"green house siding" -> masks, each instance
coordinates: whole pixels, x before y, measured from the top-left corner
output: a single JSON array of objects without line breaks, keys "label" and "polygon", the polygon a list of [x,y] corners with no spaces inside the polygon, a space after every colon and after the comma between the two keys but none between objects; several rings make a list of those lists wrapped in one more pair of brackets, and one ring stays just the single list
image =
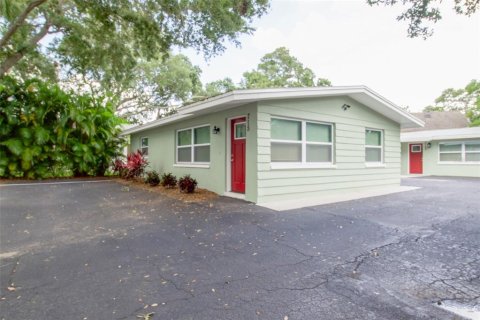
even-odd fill
[{"label": "green house siding", "polygon": [[[148,169],[157,171],[161,173],[171,172],[178,177],[188,174],[197,179],[199,186],[220,194],[224,193],[227,188],[227,161],[231,161],[227,155],[227,119],[239,116],[247,116],[249,124],[246,136],[246,185],[245,200],[257,202],[257,179],[256,156],[255,151],[257,147],[256,143],[257,119],[256,104],[250,104],[234,108],[180,121],[172,124],[146,130],[131,135],[130,152],[140,149],[140,141],[142,137],[149,137],[149,151],[148,160],[150,164]],[[210,124],[210,163],[209,168],[199,168],[175,165],[176,149],[176,130]],[[213,134],[212,130],[215,125],[220,128],[220,134]]]},{"label": "green house siding", "polygon": [[409,144],[407,143],[401,143],[401,175],[408,175],[409,173],[409,154],[408,156],[409,148]]},{"label": "green house siding", "polygon": [[[476,163],[461,163],[447,164],[439,162],[439,143],[444,142],[451,142],[476,141],[480,141],[480,139],[465,139],[461,140],[456,140],[434,141],[430,141],[430,148],[425,148],[426,143],[422,143],[424,147],[423,152],[423,175],[442,176],[474,177],[480,177],[480,164]],[[402,174],[408,175],[409,173],[408,169],[409,153],[409,145],[414,142],[402,143]]]},{"label": "green house siding", "polygon": [[[263,102],[258,103],[258,122],[257,151],[258,173],[258,203],[303,197],[315,197],[340,191],[345,192],[365,189],[373,187],[398,186],[400,182],[400,141],[399,124],[386,118],[367,107],[351,99],[338,97],[334,98],[301,99]],[[272,169],[270,140],[271,136],[271,117],[288,118],[311,121],[324,122],[333,124],[334,168]],[[383,130],[384,154],[384,167],[366,167],[365,160],[365,132],[366,128]],[[345,111],[341,107],[345,102],[352,107]]]},{"label": "green house siding", "polygon": [[[130,152],[139,149],[142,136],[149,138],[149,156],[150,168],[161,172],[171,172],[177,176],[190,174],[199,181],[199,186],[223,195],[230,187],[228,182],[230,174],[227,163],[231,160],[228,152],[227,119],[240,116],[248,116],[248,123],[246,155],[246,186],[245,199],[257,203],[263,203],[282,200],[317,197],[342,192],[363,191],[367,189],[400,186],[400,127],[398,123],[387,118],[355,100],[345,97],[324,97],[320,98],[273,100],[247,104],[230,109],[179,121],[174,123],[132,134]],[[271,159],[272,118],[302,120],[302,130],[306,130],[302,137],[307,136],[306,149],[309,143],[331,143],[333,162],[328,168],[279,168]],[[181,166],[175,164],[176,150],[175,146],[176,130],[210,124],[210,164],[208,168]],[[367,129],[382,130],[383,161],[382,165],[368,166],[365,161],[365,140]],[[277,120],[274,127],[283,123],[290,126],[288,132],[275,131],[274,135],[280,140],[298,136],[297,128],[294,124]],[[329,159],[324,155],[325,148],[311,148],[320,159]],[[215,125],[221,129],[219,134],[213,134],[212,130]],[[281,148],[277,147],[276,156],[282,159]],[[346,111],[341,108],[345,104],[351,105]],[[369,144],[376,144],[372,139]]]}]

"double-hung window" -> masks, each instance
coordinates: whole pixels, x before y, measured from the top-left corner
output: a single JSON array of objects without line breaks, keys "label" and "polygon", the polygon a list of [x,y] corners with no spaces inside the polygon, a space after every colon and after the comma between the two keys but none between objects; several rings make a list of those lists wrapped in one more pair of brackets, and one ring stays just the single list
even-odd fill
[{"label": "double-hung window", "polygon": [[288,164],[292,167],[299,166],[297,167],[319,164],[333,164],[333,124],[278,118],[271,118],[271,162],[277,164]]},{"label": "double-hung window", "polygon": [[473,141],[469,142],[443,142],[439,143],[439,163],[447,163],[451,162],[456,163],[460,162],[471,163],[476,163],[480,162],[480,141]]},{"label": "double-hung window", "polygon": [[142,137],[140,142],[140,149],[142,153],[144,156],[148,156],[149,146],[149,139],[146,137]]},{"label": "double-hung window", "polygon": [[480,141],[475,141],[477,142],[466,142],[464,143],[465,153],[465,161],[468,162],[480,162]]},{"label": "double-hung window", "polygon": [[366,129],[365,134],[365,162],[368,164],[383,164],[383,131],[381,130],[370,129]]},{"label": "double-hung window", "polygon": [[178,130],[176,134],[176,163],[191,164],[195,163],[200,164],[208,164],[210,161],[210,127],[208,124],[203,126],[195,127],[186,129]]}]

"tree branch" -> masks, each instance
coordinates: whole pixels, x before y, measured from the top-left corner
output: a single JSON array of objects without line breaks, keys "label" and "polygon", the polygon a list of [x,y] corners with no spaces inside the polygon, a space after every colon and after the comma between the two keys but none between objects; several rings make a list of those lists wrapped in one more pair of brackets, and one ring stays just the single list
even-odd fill
[{"label": "tree branch", "polygon": [[121,100],[120,101],[117,106],[116,111],[120,111],[126,108],[128,108],[128,106],[121,106],[126,103],[134,100],[138,98],[138,96],[132,96],[134,97],[125,98]]},{"label": "tree branch", "polygon": [[20,14],[10,26],[4,35],[0,40],[0,48],[4,47],[6,44],[15,33],[18,29],[23,24],[25,20],[32,10],[46,2],[48,0],[36,0],[34,1],[33,1],[26,7],[24,11],[20,13]]},{"label": "tree branch", "polygon": [[36,46],[40,40],[46,36],[49,30],[52,25],[48,19],[39,32],[31,38],[27,45],[26,45],[13,54],[9,56],[1,63],[0,68],[0,77],[2,77],[19,61],[20,61],[31,48]]}]

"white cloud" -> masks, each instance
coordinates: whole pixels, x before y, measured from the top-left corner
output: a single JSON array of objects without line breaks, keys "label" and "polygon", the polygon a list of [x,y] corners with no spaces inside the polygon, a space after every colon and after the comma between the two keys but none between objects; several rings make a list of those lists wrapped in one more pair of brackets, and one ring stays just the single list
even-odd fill
[{"label": "white cloud", "polygon": [[207,63],[197,55],[189,54],[193,61],[202,67],[204,81],[211,81],[228,76],[238,81],[244,71],[254,68],[262,56],[280,46],[285,46],[303,63],[314,70],[317,75],[332,80],[334,85],[365,84],[400,105],[410,106],[412,110],[420,110],[431,102],[447,87],[463,87],[469,80],[480,77],[480,13],[468,18],[451,12],[452,2],[443,3],[442,7],[444,19],[434,26],[435,32],[434,36],[426,40],[408,38],[406,34],[407,23],[397,21],[396,17],[404,7],[370,7],[362,1],[273,1],[271,12],[257,21],[257,30],[253,35],[241,37],[242,48],[228,47],[225,53]]}]

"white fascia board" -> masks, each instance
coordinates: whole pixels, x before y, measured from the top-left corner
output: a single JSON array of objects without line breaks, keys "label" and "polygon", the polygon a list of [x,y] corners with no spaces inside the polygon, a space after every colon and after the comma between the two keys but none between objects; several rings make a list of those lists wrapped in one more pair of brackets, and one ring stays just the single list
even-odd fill
[{"label": "white fascia board", "polygon": [[306,98],[332,96],[348,96],[362,103],[383,115],[399,123],[403,127],[423,127],[424,123],[420,120],[381,96],[372,90],[365,86],[337,86],[335,87],[288,88],[255,89],[239,90],[233,91],[179,108],[177,114],[126,130],[121,134],[129,134],[160,126],[173,122],[181,120],[186,117],[190,117],[211,112],[219,108],[225,109],[251,102],[282,99]]},{"label": "white fascia board", "polygon": [[192,116],[194,115],[190,114],[176,114],[171,116],[152,121],[148,123],[130,128],[125,130],[120,134],[123,135],[127,135],[138,132],[157,127],[167,124],[179,121]]},{"label": "white fascia board", "polygon": [[[417,118],[405,110],[401,108],[389,100],[367,87],[364,87],[366,94],[383,104],[383,106],[401,118],[399,122],[403,127],[424,127],[425,123],[421,120]],[[376,111],[378,112],[388,117],[384,112]],[[394,120],[396,119],[391,119]]]},{"label": "white fascia board", "polygon": [[401,142],[424,142],[442,140],[450,140],[473,139],[480,139],[480,127],[472,127],[470,128],[447,129],[441,130],[432,130],[411,132],[401,133]]}]

